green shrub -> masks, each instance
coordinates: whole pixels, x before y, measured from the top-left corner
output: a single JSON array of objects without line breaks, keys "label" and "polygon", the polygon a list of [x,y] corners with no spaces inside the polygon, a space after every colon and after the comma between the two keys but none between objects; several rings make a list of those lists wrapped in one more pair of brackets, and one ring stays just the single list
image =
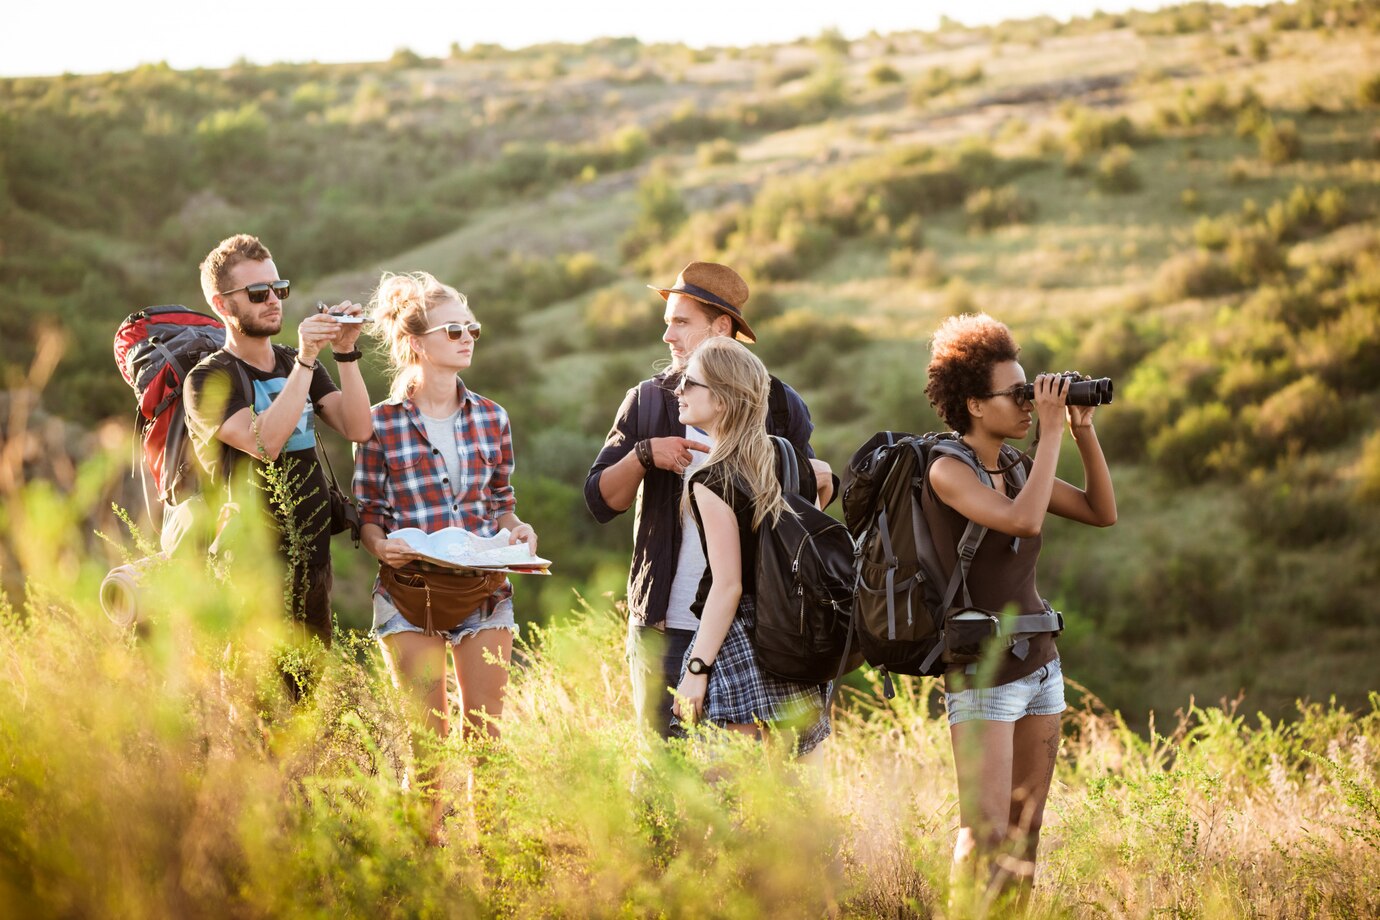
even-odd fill
[{"label": "green shrub", "polygon": [[1173,302],[1192,297],[1213,297],[1236,290],[1239,284],[1238,277],[1221,255],[1196,251],[1179,254],[1165,261],[1157,271],[1153,284],[1154,297],[1161,303]]},{"label": "green shrub", "polygon": [[1258,226],[1236,228],[1231,232],[1226,251],[1226,260],[1241,287],[1250,287],[1277,276],[1284,271],[1286,264],[1285,253],[1267,230]]},{"label": "green shrub", "polygon": [[901,73],[892,65],[884,61],[877,61],[867,71],[867,79],[875,85],[882,86],[901,82],[903,78]]},{"label": "green shrub", "polygon": [[1148,454],[1154,466],[1179,482],[1198,482],[1206,480],[1222,470],[1221,448],[1235,438],[1237,427],[1228,408],[1218,403],[1189,406],[1171,426],[1162,430],[1152,438],[1148,445]]},{"label": "green shrub", "polygon": [[1195,222],[1193,230],[1194,240],[1197,246],[1204,250],[1216,252],[1224,250],[1229,240],[1231,232],[1235,225],[1235,220],[1229,216],[1214,218],[1203,216]]},{"label": "green shrub", "polygon": [[717,141],[737,129],[738,120],[729,116],[704,112],[693,101],[687,101],[676,108],[669,118],[652,126],[648,132],[650,144],[658,147],[672,144]]},{"label": "green shrub", "polygon": [[1088,108],[1074,107],[1065,139],[1066,158],[1081,159],[1091,154],[1106,150],[1118,145],[1135,145],[1140,139],[1133,123],[1125,116],[1102,115]]},{"label": "green shrub", "polygon": [[1357,465],[1356,494],[1361,500],[1380,503],[1380,430],[1367,436],[1362,447],[1360,460]]},{"label": "green shrub", "polygon": [[1363,105],[1372,107],[1380,106],[1380,72],[1376,72],[1362,79],[1358,87],[1358,99]]},{"label": "green shrub", "polygon": [[[584,309],[584,324],[591,343],[595,348],[624,347],[635,348],[657,342],[663,326],[662,313],[639,292],[633,292],[621,287],[611,287],[599,290]],[[607,407],[600,407],[607,413]]]},{"label": "green shrub", "polygon": [[982,188],[968,196],[965,202],[965,212],[969,229],[981,232],[988,232],[998,227],[1010,224],[1028,223],[1034,219],[1038,209],[1034,201],[1023,196],[1013,186],[1004,186],[995,189]]},{"label": "green shrub", "polygon": [[1257,130],[1256,135],[1261,159],[1270,164],[1277,165],[1289,163],[1298,159],[1302,152],[1302,146],[1295,123],[1287,120],[1276,123],[1271,119],[1266,119]]},{"label": "green shrub", "polygon": [[808,351],[817,346],[836,355],[852,352],[867,342],[867,335],[847,318],[824,316],[808,309],[793,309],[754,327],[761,335],[754,352],[770,367],[782,366],[800,360]]},{"label": "green shrub", "polygon": [[697,162],[703,166],[721,165],[734,163],[738,161],[738,147],[732,142],[722,137],[713,141],[700,144],[697,148]]},{"label": "green shrub", "polygon": [[1256,450],[1268,457],[1278,456],[1291,450],[1326,446],[1344,436],[1348,419],[1345,405],[1336,392],[1319,377],[1309,374],[1287,385],[1246,415],[1252,431]]},{"label": "green shrub", "polygon": [[1299,366],[1314,372],[1330,384],[1341,389],[1365,392],[1380,386],[1380,311],[1360,304],[1349,305],[1335,320],[1307,331],[1299,338],[1296,355]]},{"label": "green shrub", "polygon": [[817,50],[824,54],[846,56],[850,53],[851,43],[835,26],[823,29],[815,39],[814,43]]},{"label": "green shrub", "polygon": [[1110,149],[1099,161],[1094,181],[1097,188],[1101,191],[1113,194],[1123,194],[1138,191],[1142,186],[1142,180],[1134,164],[1134,156],[1130,148],[1124,144],[1119,144]]},{"label": "green shrub", "polygon": [[980,64],[975,63],[968,68],[957,74],[945,67],[937,66],[931,68],[910,87],[909,98],[912,105],[921,106],[933,99],[955,89],[980,83],[984,77],[984,71]]}]

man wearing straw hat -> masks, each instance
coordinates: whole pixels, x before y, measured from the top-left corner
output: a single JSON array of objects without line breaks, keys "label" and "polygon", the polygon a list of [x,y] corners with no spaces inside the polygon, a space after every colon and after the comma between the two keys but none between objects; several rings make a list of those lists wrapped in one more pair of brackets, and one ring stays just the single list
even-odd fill
[{"label": "man wearing straw hat", "polygon": [[[671,366],[629,390],[584,485],[586,504],[599,523],[609,522],[636,504],[633,554],[626,593],[630,616],[627,647],[634,702],[639,718],[665,738],[670,731],[671,689],[678,685],[682,660],[699,623],[689,610],[706,564],[689,512],[682,512],[682,495],[691,475],[702,465],[713,445],[707,434],[679,423],[675,389],[694,348],[710,336],[734,336],[749,343],[757,340],[744,315],[749,286],[733,269],[721,264],[696,261],[686,265],[670,288],[648,285],[665,299],[665,332],[661,339],[670,347]],[[813,459],[809,439],[813,429],[807,405],[793,389],[772,377],[767,426],[769,433],[784,436]],[[822,502],[827,504],[835,489],[829,465],[813,460]]]}]

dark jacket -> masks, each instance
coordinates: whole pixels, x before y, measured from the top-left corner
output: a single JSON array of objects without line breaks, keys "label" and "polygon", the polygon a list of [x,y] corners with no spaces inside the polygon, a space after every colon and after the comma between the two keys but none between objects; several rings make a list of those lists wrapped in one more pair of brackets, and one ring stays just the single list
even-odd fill
[{"label": "dark jacket", "polygon": [[[627,590],[630,617],[641,626],[654,626],[664,622],[682,538],[680,503],[684,481],[679,474],[657,468],[647,472],[635,501],[634,544]],[[585,481],[585,500],[590,511],[601,524],[609,522],[622,513],[608,506],[599,490],[599,480],[604,470],[626,456],[638,441],[648,438],[684,435],[685,426],[677,420],[679,414],[673,390],[679,381],[679,373],[665,372],[630,389],[618,411],[615,422]],[[785,397],[786,425],[777,426],[769,412],[767,432],[785,437],[810,458],[815,457],[809,443],[813,427],[807,406],[793,389],[781,382],[780,387]],[[644,413],[654,421],[642,431],[640,398],[643,392],[660,398],[660,410]]]}]

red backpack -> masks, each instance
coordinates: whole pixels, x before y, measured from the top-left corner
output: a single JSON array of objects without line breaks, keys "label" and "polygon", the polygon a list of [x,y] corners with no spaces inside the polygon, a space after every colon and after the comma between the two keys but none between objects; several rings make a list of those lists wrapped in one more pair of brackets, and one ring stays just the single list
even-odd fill
[{"label": "red backpack", "polygon": [[151,476],[160,500],[169,506],[177,504],[199,491],[199,467],[189,444],[182,398],[186,376],[201,359],[225,346],[225,327],[219,318],[177,305],[148,307],[128,316],[119,326],[114,337],[114,357],[123,377],[134,391],[140,418],[138,424],[145,467]]}]

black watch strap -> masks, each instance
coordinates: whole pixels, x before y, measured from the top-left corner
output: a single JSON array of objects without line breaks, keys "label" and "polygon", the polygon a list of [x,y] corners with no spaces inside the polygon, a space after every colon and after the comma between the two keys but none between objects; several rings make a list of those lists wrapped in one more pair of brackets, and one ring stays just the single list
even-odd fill
[{"label": "black watch strap", "polygon": [[334,353],[334,358],[337,363],[349,363],[358,361],[362,356],[362,350],[356,349],[351,351]]},{"label": "black watch strap", "polygon": [[688,672],[694,674],[709,674],[713,668],[713,663],[707,663],[697,657],[692,657],[687,665]]}]

